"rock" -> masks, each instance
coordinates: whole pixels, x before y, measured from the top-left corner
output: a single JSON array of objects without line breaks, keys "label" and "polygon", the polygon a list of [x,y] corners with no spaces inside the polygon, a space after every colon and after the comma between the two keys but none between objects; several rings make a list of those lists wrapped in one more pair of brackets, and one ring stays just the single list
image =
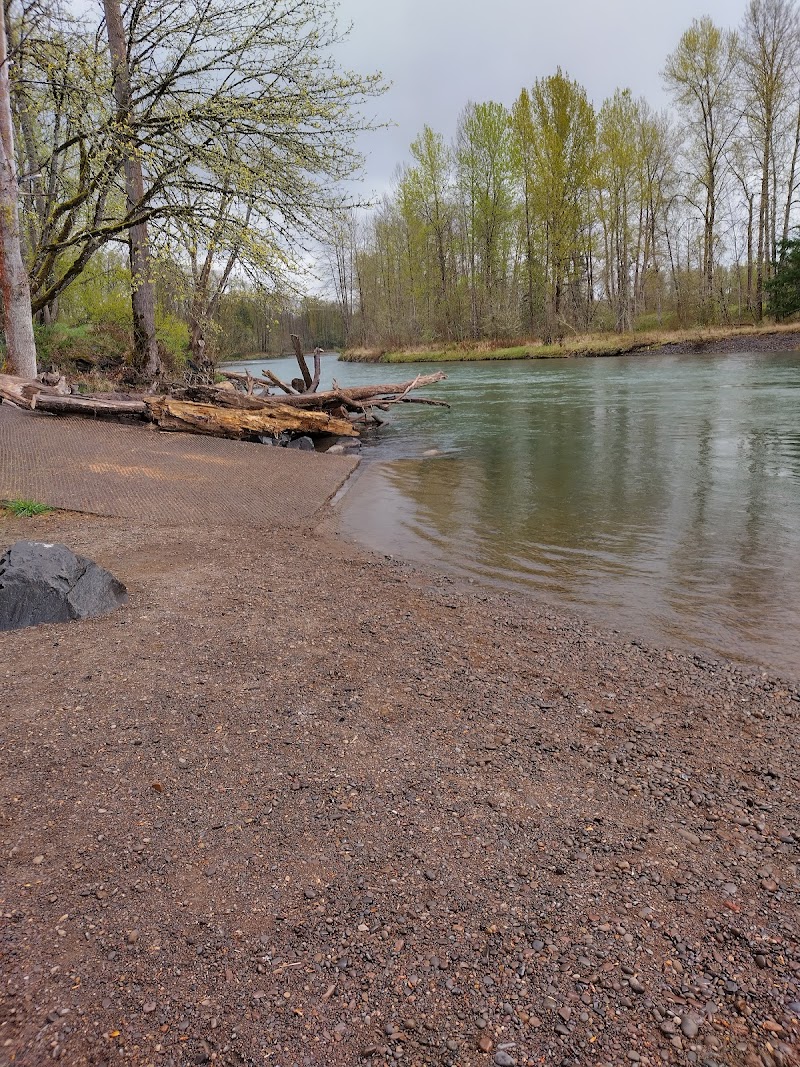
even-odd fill
[{"label": "rock", "polygon": [[687,1015],[682,1018],[680,1026],[683,1034],[691,1040],[696,1037],[699,1032],[699,1023],[696,1018],[690,1015]]},{"label": "rock", "polygon": [[312,439],[307,436],[302,436],[292,440],[287,444],[287,448],[305,451],[315,451]]},{"label": "rock", "polygon": [[495,1053],[494,1062],[498,1067],[515,1067],[516,1061],[509,1053],[501,1049]]},{"label": "rock", "polygon": [[64,622],[103,615],[127,603],[127,589],[116,578],[92,561],[76,555],[63,545],[21,541],[11,546],[0,558],[0,631],[9,630],[46,623]]}]

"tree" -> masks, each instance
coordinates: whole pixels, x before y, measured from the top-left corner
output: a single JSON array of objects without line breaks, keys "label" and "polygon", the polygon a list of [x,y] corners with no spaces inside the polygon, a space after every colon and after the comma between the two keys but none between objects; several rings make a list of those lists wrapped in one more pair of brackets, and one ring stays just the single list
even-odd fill
[{"label": "tree", "polygon": [[[98,26],[55,27],[26,38],[20,50],[19,82],[43,132],[30,145],[37,164],[30,172],[43,174],[44,197],[32,199],[29,255],[34,311],[45,312],[80,274],[98,249],[146,225],[153,245],[175,247],[189,232],[204,263],[210,238],[214,246],[212,269],[235,249],[235,262],[283,269],[307,250],[331,209],[344,201],[338,183],[356,173],[361,161],[354,144],[355,134],[374,125],[360,114],[360,105],[385,88],[379,74],[364,77],[338,67],[332,48],[340,41],[331,0],[247,0],[237,7],[235,20],[224,0],[188,4],[181,0],[138,0],[126,11],[128,93],[119,93],[121,65],[117,62],[114,98],[107,55],[95,44]],[[129,162],[141,165],[142,183],[124,181]],[[148,269],[136,270],[135,283],[146,280]],[[243,219],[248,218],[247,241],[241,240]]]},{"label": "tree", "polygon": [[10,373],[33,379],[37,374],[37,361],[28,278],[22,256],[18,204],[18,189],[10,92],[9,65],[4,4],[0,3],[0,287],[3,299],[3,315],[8,369]]},{"label": "tree", "polygon": [[468,105],[460,117],[456,153],[457,182],[462,203],[462,217],[468,254],[472,336],[476,338],[486,334],[496,338],[501,324],[499,317],[507,302],[506,286],[509,243],[512,237],[513,205],[513,154],[510,115],[503,105],[493,102]]},{"label": "tree", "polygon": [[765,282],[765,290],[769,298],[770,308],[778,320],[783,319],[800,311],[800,239],[796,238],[781,242],[779,249],[779,258],[775,268],[774,276]]},{"label": "tree", "polygon": [[539,234],[535,210],[535,135],[530,94],[523,88],[512,108],[511,119],[515,173],[521,198],[521,211],[525,264],[526,287],[523,301],[524,307],[523,320],[532,331],[536,320],[535,309],[537,302],[538,278],[541,272],[537,265],[541,257]]},{"label": "tree", "polygon": [[[116,110],[116,121],[119,137],[124,143],[123,167],[127,215],[135,215],[138,205],[145,201],[145,192],[142,162],[136,142],[136,117],[133,107],[133,95],[126,37],[119,0],[103,0]],[[153,286],[149,239],[146,219],[131,222],[128,234],[130,260],[134,350],[135,360],[145,377],[152,379],[158,374],[160,367],[155,321],[155,291]]]},{"label": "tree", "polygon": [[555,75],[536,81],[531,94],[534,135],[532,147],[534,163],[534,195],[536,210],[544,225],[547,287],[545,341],[549,343],[563,331],[563,301],[568,278],[585,250],[585,232],[590,223],[590,192],[594,182],[596,143],[596,116],[583,87],[563,74],[559,68]]},{"label": "tree", "polygon": [[[797,11],[791,0],[749,0],[742,25],[740,54],[742,62],[742,73],[746,94],[746,114],[754,135],[760,172],[760,187],[756,271],[756,312],[760,319],[763,313],[763,285],[777,254],[777,206],[771,198],[776,166],[775,151],[780,119],[796,93],[798,61],[800,57],[800,22]],[[789,203],[791,201],[800,131],[800,113],[798,113],[795,150],[789,181]],[[788,208],[785,228],[788,233]]]},{"label": "tree", "polygon": [[703,229],[701,269],[704,299],[708,302],[713,296],[719,196],[726,166],[726,153],[737,128],[739,117],[734,76],[739,56],[736,33],[718,28],[709,17],[693,21],[692,25],[682,36],[677,47],[668,57],[663,74],[666,85],[673,95],[686,123],[688,175],[701,194],[696,200],[692,189],[687,192],[687,200],[702,213]]},{"label": "tree", "polygon": [[442,137],[426,125],[421,134],[411,145],[411,152],[416,164],[407,171],[405,178],[409,203],[418,214],[433,245],[435,261],[434,275],[436,282],[434,301],[436,333],[449,339],[452,335],[452,313],[450,296],[451,282],[451,246],[453,219],[452,194],[452,154]]},{"label": "tree", "polygon": [[642,221],[641,170],[638,137],[640,123],[639,110],[629,90],[618,90],[612,99],[604,103],[600,111],[598,126],[598,188],[600,216],[604,239],[606,288],[609,301],[614,310],[617,331],[623,332],[632,329],[634,288],[632,268],[638,256],[641,232],[635,233]]}]

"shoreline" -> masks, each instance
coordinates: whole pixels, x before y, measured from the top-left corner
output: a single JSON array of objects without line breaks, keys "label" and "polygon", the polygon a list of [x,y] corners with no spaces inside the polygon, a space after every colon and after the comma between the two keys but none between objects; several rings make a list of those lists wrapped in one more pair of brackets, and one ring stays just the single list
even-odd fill
[{"label": "shoreline", "polygon": [[333,537],[326,523],[284,536],[258,529],[171,527],[55,512],[29,521],[0,517],[3,536],[61,540],[108,567],[129,585],[130,606],[103,619],[2,634],[3,790],[0,849],[7,860],[2,902],[0,1048],[13,1064],[37,1065],[53,1055],[75,1066],[123,1056],[131,1064],[274,1062],[282,1067],[339,1067],[396,1062],[445,1065],[571,1063],[793,1063],[800,1046],[800,834],[800,689],[766,672],[657,648],[589,625],[521,594],[491,590],[370,553]]},{"label": "shoreline", "polygon": [[408,349],[389,352],[385,350],[369,349],[345,351],[338,357],[345,362],[381,363],[503,361],[539,359],[586,358],[603,358],[628,355],[663,354],[732,354],[746,351],[765,352],[783,352],[800,351],[800,327],[794,325],[787,327],[744,327],[730,330],[714,329],[653,334],[648,333],[623,335],[605,334],[579,336],[561,345],[546,346],[534,341],[509,347],[491,346],[484,343],[471,351],[467,343],[441,348]]}]

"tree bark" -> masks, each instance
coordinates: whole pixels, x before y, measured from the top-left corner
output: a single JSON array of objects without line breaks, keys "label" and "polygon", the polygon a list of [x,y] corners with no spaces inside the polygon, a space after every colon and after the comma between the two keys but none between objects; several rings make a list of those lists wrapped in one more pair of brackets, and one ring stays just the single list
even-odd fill
[{"label": "tree bark", "polygon": [[[134,213],[144,200],[144,182],[141,162],[135,151],[132,121],[132,96],[126,39],[119,0],[103,0],[112,71],[118,123],[128,141],[124,164],[125,187],[128,213]],[[155,327],[155,292],[152,280],[149,241],[146,222],[138,222],[129,228],[129,248],[131,275],[134,350],[137,363],[146,377],[153,378],[161,371]]]},{"label": "tree bark", "polygon": [[33,379],[37,374],[37,358],[33,328],[29,280],[22,256],[18,203],[18,188],[14,152],[13,124],[10,98],[9,69],[4,6],[0,3],[0,288],[2,292],[5,336],[8,368],[11,372]]},{"label": "tree bark", "polygon": [[244,439],[267,435],[276,435],[285,430],[314,434],[334,434],[342,436],[359,436],[358,430],[346,419],[338,418],[323,412],[301,410],[278,403],[256,409],[234,409],[212,404],[187,402],[168,397],[152,397],[145,401],[151,417],[162,429],[196,432],[216,436]]}]

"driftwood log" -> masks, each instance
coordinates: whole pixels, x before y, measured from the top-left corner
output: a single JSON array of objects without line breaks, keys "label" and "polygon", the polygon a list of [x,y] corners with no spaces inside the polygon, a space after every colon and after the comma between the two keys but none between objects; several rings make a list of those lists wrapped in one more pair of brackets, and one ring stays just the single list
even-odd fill
[{"label": "driftwood log", "polygon": [[[238,439],[244,439],[268,435],[276,436],[285,431],[303,434],[330,434],[358,437],[358,431],[347,419],[335,417],[326,412],[310,411],[291,408],[279,403],[245,408],[228,407],[218,403],[193,403],[169,397],[147,398],[146,404],[151,418],[161,429],[194,432]],[[225,399],[234,394],[224,393]]]},{"label": "driftwood log", "polygon": [[191,386],[175,390],[169,395],[132,396],[115,394],[87,395],[64,394],[65,385],[60,380],[57,385],[0,374],[0,399],[30,410],[37,409],[55,414],[97,417],[132,417],[153,423],[163,429],[207,434],[243,440],[254,440],[266,435],[277,437],[281,433],[359,437],[355,422],[380,421],[373,412],[398,403],[422,403],[445,406],[444,402],[409,396],[413,390],[442,380],[447,376],[440,372],[417,377],[406,382],[346,388],[336,386],[331,390],[317,392],[320,375],[320,352],[315,350],[313,377],[308,369],[297,338],[295,348],[299,364],[306,372],[295,384],[304,387],[305,392],[275,380],[286,393],[279,396],[254,392],[255,386],[266,384],[248,375],[230,375],[224,386]]}]

